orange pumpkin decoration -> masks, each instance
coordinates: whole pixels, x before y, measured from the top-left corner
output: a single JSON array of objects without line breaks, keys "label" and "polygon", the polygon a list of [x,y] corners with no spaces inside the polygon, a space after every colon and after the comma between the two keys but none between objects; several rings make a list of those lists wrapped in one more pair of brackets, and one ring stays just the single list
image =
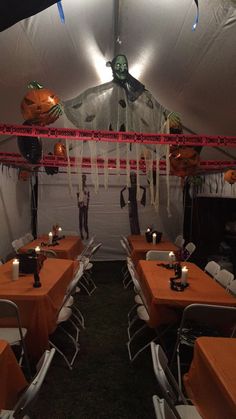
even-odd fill
[{"label": "orange pumpkin decoration", "polygon": [[186,146],[170,146],[170,163],[171,173],[177,176],[182,177],[193,175],[197,171],[200,161],[200,157],[198,152],[195,148]]},{"label": "orange pumpkin decoration", "polygon": [[229,170],[225,172],[224,176],[224,180],[228,182],[229,184],[233,184],[236,183],[236,170]]},{"label": "orange pumpkin decoration", "polygon": [[51,90],[43,88],[41,85],[36,82],[31,82],[28,87],[29,89],[27,93],[23,99],[21,103],[21,111],[23,116],[26,121],[31,121],[36,124],[43,125],[47,125],[55,122],[62,113],[60,102],[59,98]]},{"label": "orange pumpkin decoration", "polygon": [[54,146],[54,155],[59,156],[57,157],[62,157],[66,158],[67,157],[66,152],[66,148],[64,144],[60,142],[57,142]]},{"label": "orange pumpkin decoration", "polygon": [[25,170],[20,170],[19,172],[18,179],[22,181],[26,181],[28,180],[30,176],[30,172]]}]

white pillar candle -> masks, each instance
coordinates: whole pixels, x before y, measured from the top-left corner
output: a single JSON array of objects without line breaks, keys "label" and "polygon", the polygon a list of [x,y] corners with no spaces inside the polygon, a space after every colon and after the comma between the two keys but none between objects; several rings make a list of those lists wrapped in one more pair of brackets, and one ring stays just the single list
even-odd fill
[{"label": "white pillar candle", "polygon": [[58,237],[62,237],[62,229],[60,226],[58,229]]},{"label": "white pillar candle", "polygon": [[13,280],[17,280],[19,276],[19,261],[18,259],[14,259],[12,263],[12,278]]},{"label": "white pillar candle", "polygon": [[187,283],[188,275],[188,270],[186,266],[185,265],[182,269],[181,279],[181,283],[185,284]]},{"label": "white pillar candle", "polygon": [[53,233],[51,232],[49,232],[48,236],[49,244],[52,244],[53,238]]},{"label": "white pillar candle", "polygon": [[39,246],[36,246],[35,249],[36,254],[39,254],[41,250]]},{"label": "white pillar candle", "polygon": [[171,264],[174,262],[175,262],[175,256],[174,252],[170,251],[172,252],[169,252],[169,260]]},{"label": "white pillar candle", "polygon": [[153,233],[152,236],[152,242],[155,246],[156,242],[157,234],[155,233]]}]

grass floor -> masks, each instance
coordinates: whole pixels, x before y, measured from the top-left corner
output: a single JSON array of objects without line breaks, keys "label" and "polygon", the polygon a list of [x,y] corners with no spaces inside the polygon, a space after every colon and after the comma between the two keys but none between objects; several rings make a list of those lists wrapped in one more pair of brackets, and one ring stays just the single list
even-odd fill
[{"label": "grass floor", "polygon": [[80,307],[85,316],[86,329],[81,332],[80,341],[81,349],[74,367],[71,372],[59,355],[55,356],[47,377],[37,401],[32,408],[31,419],[90,419],[94,418],[105,419],[153,419],[152,395],[157,392],[149,349],[135,361],[132,365],[129,360],[126,344],[127,340],[127,313],[133,303],[133,289],[124,290],[122,283],[121,262],[96,262],[94,268],[94,276],[98,289],[90,296],[81,293],[79,297]]}]

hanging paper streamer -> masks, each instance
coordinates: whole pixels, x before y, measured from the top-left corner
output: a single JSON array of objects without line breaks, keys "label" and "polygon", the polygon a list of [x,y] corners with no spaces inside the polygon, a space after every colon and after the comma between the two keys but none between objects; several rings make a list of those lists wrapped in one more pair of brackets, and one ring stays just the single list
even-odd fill
[{"label": "hanging paper streamer", "polygon": [[63,9],[62,2],[60,1],[58,1],[57,4],[58,9],[61,22],[64,23],[65,23],[65,18]]},{"label": "hanging paper streamer", "polygon": [[196,16],[195,21],[192,27],[192,31],[195,31],[196,28],[199,20],[199,9],[198,0],[194,0],[197,8],[197,12]]}]

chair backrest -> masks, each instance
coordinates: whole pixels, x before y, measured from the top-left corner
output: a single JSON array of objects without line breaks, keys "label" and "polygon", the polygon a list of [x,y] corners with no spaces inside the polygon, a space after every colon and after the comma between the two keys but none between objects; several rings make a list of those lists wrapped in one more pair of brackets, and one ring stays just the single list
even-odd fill
[{"label": "chair backrest", "polygon": [[157,419],[176,419],[176,418],[180,419],[180,417],[178,413],[176,415],[175,413],[169,405],[165,399],[161,399],[156,395],[155,394],[152,398],[153,402],[154,410],[156,418]]},{"label": "chair backrest", "polygon": [[178,235],[175,240],[175,242],[174,242],[177,247],[182,248],[184,245],[185,240],[182,235]]},{"label": "chair backrest", "polygon": [[[75,274],[68,286],[66,292],[66,297],[65,295],[66,301],[73,292],[78,284],[79,281],[83,274],[84,270],[83,262],[82,264],[81,262],[78,270]],[[64,302],[63,300],[63,304],[64,306]]]},{"label": "chair backrest", "polygon": [[98,243],[97,245],[93,246],[92,250],[91,248],[90,258],[96,254],[102,245],[102,243]]},{"label": "chair backrest", "polygon": [[170,250],[168,251],[153,251],[151,250],[146,253],[146,260],[163,260],[167,261],[169,260],[169,256]]},{"label": "chair backrest", "polygon": [[190,242],[185,246],[184,250],[185,256],[184,254],[184,259],[185,261],[188,260],[195,250],[196,249],[196,245],[192,242]]},{"label": "chair backrest", "polygon": [[234,275],[232,273],[225,269],[223,269],[219,271],[215,277],[216,281],[220,283],[224,288],[228,288],[230,284],[234,279]]},{"label": "chair backrest", "polygon": [[20,397],[14,409],[14,417],[22,417],[26,415],[31,405],[35,399],[38,395],[50,366],[55,353],[55,349],[53,347],[50,351],[48,350],[44,353],[39,362],[37,366],[37,373],[33,380],[25,391]]},{"label": "chair backrest", "polygon": [[17,239],[13,241],[12,242],[12,246],[15,252],[17,253],[20,248],[23,247],[24,244],[22,239],[20,238],[21,239]]},{"label": "chair backrest", "polygon": [[215,278],[215,276],[219,273],[220,269],[221,269],[219,264],[214,261],[209,261],[206,265],[204,269],[204,271],[208,273],[208,274],[214,278]]},{"label": "chair backrest", "polygon": [[178,384],[170,370],[168,366],[168,360],[163,350],[160,345],[151,342],[151,352],[154,372],[162,395],[168,402],[172,407],[179,401],[184,402],[182,403],[187,404],[187,402],[183,394],[179,388]]},{"label": "chair backrest", "polygon": [[122,239],[120,239],[121,246],[122,246],[125,251],[126,255],[129,257],[131,257],[131,253],[124,240]]},{"label": "chair backrest", "polygon": [[236,324],[236,307],[225,306],[204,304],[191,304],[184,309],[179,329],[179,333],[181,336],[181,331],[186,328],[192,327],[194,332],[195,328],[202,330],[201,335],[206,336],[216,335],[219,336],[230,336],[235,328]]},{"label": "chair backrest", "polygon": [[121,238],[125,243],[127,248],[128,248],[130,252],[131,254],[131,248],[128,240],[126,236],[122,235]]},{"label": "chair backrest", "polygon": [[236,295],[236,280],[233,280],[228,287],[228,291],[234,295]]}]

